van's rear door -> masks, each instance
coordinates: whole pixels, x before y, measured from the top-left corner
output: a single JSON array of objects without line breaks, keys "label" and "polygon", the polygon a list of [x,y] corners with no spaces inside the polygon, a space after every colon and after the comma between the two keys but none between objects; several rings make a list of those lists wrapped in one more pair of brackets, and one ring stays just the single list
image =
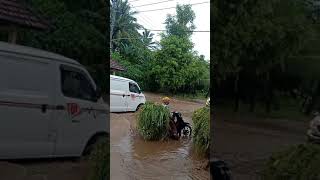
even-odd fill
[{"label": "van's rear door", "polygon": [[127,99],[128,99],[127,89],[128,81],[124,81],[119,79],[110,79],[110,108],[111,112],[124,112],[128,111],[128,103]]},{"label": "van's rear door", "polygon": [[51,82],[54,76],[51,62],[47,62],[40,59],[8,54],[0,54],[0,117],[1,121],[0,130],[0,158],[16,158],[39,157],[47,157],[52,155],[54,143],[50,138],[49,129],[49,122],[52,117],[54,109],[52,106],[52,91],[54,84]]}]

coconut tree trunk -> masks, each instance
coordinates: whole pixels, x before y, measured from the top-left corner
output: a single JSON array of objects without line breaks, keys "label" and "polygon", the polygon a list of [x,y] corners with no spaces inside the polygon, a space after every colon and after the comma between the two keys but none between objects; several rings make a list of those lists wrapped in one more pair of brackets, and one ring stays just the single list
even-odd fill
[{"label": "coconut tree trunk", "polygon": [[239,90],[238,86],[239,80],[239,74],[237,74],[234,81],[234,92],[235,98],[234,96],[235,103],[234,108],[234,112],[238,112],[239,108],[240,100]]},{"label": "coconut tree trunk", "polygon": [[270,74],[268,71],[266,74],[265,88],[266,96],[265,95],[266,99],[266,112],[269,113],[271,112],[271,105],[273,97],[272,87],[271,86]]},{"label": "coconut tree trunk", "polygon": [[252,112],[254,112],[256,103],[255,102],[255,91],[252,91],[254,92],[250,95],[249,100],[250,98],[250,107],[249,111]]},{"label": "coconut tree trunk", "polygon": [[320,85],[317,80],[316,84],[316,88],[313,89],[312,98],[311,96],[311,101],[307,106],[306,110],[306,114],[310,114],[314,108],[316,104],[316,100],[318,95],[318,91],[320,90],[320,86],[319,88]]}]

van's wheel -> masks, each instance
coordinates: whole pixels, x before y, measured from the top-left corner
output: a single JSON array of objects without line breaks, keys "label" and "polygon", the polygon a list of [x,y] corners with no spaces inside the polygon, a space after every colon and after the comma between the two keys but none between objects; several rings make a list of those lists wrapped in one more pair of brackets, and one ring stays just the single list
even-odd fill
[{"label": "van's wheel", "polygon": [[83,153],[83,157],[84,159],[88,159],[89,157],[96,148],[101,145],[105,143],[109,144],[109,135],[102,135],[104,136],[99,136],[91,140],[90,140],[85,149]]},{"label": "van's wheel", "polygon": [[143,105],[144,104],[139,104],[136,109],[136,112],[140,110]]}]

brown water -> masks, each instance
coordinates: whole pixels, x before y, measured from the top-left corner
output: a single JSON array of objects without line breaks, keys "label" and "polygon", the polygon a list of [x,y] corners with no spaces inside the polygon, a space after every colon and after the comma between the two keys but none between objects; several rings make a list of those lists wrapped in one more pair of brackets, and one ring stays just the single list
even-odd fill
[{"label": "brown water", "polygon": [[[111,174],[111,180],[160,180],[188,180],[190,179],[209,180],[209,171],[203,168],[206,162],[206,160],[194,156],[192,152],[192,140],[187,138],[177,141],[173,140],[152,142],[143,140],[135,131],[135,127],[136,113],[125,113],[123,114],[111,114]],[[191,117],[184,117],[185,120],[190,122]],[[199,106],[196,103],[195,106]]]}]

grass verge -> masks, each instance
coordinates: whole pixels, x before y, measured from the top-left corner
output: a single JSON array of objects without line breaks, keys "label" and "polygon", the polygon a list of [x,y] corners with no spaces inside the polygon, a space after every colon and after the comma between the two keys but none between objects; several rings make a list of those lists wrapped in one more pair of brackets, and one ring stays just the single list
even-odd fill
[{"label": "grass verge", "polygon": [[193,146],[195,151],[197,155],[204,156],[208,156],[209,154],[210,131],[210,108],[208,107],[204,107],[195,111],[192,117],[193,125],[194,123],[193,132]]},{"label": "grass verge", "polygon": [[315,144],[307,143],[309,144],[303,144],[291,147],[283,151],[275,153],[272,155],[266,164],[264,169],[262,172],[262,180],[282,180],[286,179],[295,180],[306,180],[304,179],[315,180],[320,179],[320,146]]},{"label": "grass verge", "polygon": [[106,180],[110,179],[110,170],[109,172],[110,166],[110,151],[109,140],[105,142],[102,142],[96,145],[94,150],[93,151],[90,155],[89,159],[90,169],[89,179],[87,180]]}]

